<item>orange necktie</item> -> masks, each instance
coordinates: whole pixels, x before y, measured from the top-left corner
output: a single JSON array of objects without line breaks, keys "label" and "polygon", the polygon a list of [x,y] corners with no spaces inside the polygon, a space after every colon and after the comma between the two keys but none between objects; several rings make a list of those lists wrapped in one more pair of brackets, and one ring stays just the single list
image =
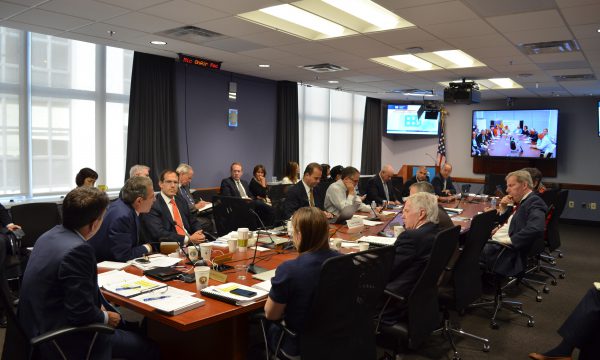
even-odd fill
[{"label": "orange necktie", "polygon": [[185,236],[186,234],[183,225],[182,219],[180,215],[179,211],[176,205],[174,198],[171,198],[170,204],[172,205],[172,210],[174,219],[176,226],[176,231],[178,235],[180,235]]}]

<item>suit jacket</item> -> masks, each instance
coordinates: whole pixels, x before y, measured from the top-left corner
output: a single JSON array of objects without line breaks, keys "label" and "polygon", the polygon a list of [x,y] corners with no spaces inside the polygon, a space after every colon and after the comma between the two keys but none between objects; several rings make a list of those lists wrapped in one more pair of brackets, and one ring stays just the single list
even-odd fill
[{"label": "suit jacket", "polygon": [[110,204],[104,217],[102,225],[96,234],[89,240],[89,244],[94,248],[97,261],[113,261],[124,262],[141,256],[148,252],[146,248],[139,239],[140,232],[138,216],[133,208],[121,199],[118,199]]},{"label": "suit jacket", "polygon": [[13,222],[12,221],[7,209],[1,204],[0,205],[0,227],[5,227],[9,224]]},{"label": "suit jacket", "polygon": [[[543,236],[545,228],[545,222],[547,207],[544,201],[536,194],[532,192],[523,200],[514,214],[509,227],[509,236],[513,245],[507,248],[496,244],[487,244],[484,250],[484,255],[489,266],[493,271],[506,276],[510,276],[517,275],[525,269],[527,255],[532,245],[538,238]],[[512,212],[508,210],[503,214],[499,215],[498,219],[501,224],[506,221]]]},{"label": "suit jacket", "polygon": [[[437,225],[432,223],[426,223],[419,228],[405,231],[400,235],[394,244],[395,250],[395,256],[389,281],[386,287],[386,289],[406,299],[424,270],[426,265],[429,260],[435,237],[439,230]],[[406,303],[393,302],[393,305],[387,308],[384,314],[383,318],[386,323],[394,323],[400,320],[404,315],[406,308]]]},{"label": "suit jacket", "polygon": [[[155,201],[149,213],[140,215],[149,239],[153,242],[158,242],[162,239],[168,239],[167,241],[183,243],[185,236],[177,234],[177,230],[174,219],[172,217],[167,204],[160,193],[157,193]],[[180,197],[175,196],[174,198],[185,228],[190,235],[201,229],[201,225],[198,221],[197,217],[190,213],[187,203],[183,201]]]},{"label": "suit jacket", "polygon": [[[232,177],[229,177],[222,180],[220,190],[220,195],[224,196],[235,197],[242,197]],[[241,183],[248,197],[255,198],[253,194],[250,190],[248,184],[244,179],[240,179],[240,183]]]},{"label": "suit jacket", "polygon": [[[434,188],[435,194],[439,196],[448,196],[442,192],[444,185],[444,179],[442,179],[441,175],[437,174],[433,179],[431,183]],[[446,188],[448,191],[449,189],[451,194],[456,194],[456,190],[453,184],[451,177],[446,178]]]},{"label": "suit jacket", "polygon": [[[284,208],[284,218],[289,219],[298,208],[310,206],[309,199],[305,189],[303,181],[302,180],[297,183],[289,187],[286,196],[283,206]],[[321,193],[321,189],[317,186],[313,188],[313,194],[314,198],[315,206],[323,210],[324,208],[324,197]]]},{"label": "suit jacket", "polygon": [[[379,174],[377,174],[369,180],[367,186],[367,192],[366,203],[370,203],[374,200],[380,206],[386,198],[382,180]],[[389,200],[392,201],[396,201],[396,198],[394,194],[394,189],[390,180],[385,184],[387,184]]]},{"label": "suit jacket", "polygon": [[476,140],[477,146],[481,146],[482,145],[487,141],[487,138],[484,134],[482,137],[482,134],[478,134],[476,137]]},{"label": "suit jacket", "polygon": [[[93,248],[78,234],[61,226],[57,225],[38,239],[32,252],[24,275],[20,295],[18,318],[27,336],[31,338],[51,330],[66,326],[75,326],[104,322],[104,314],[101,309],[100,294],[98,289],[96,260]],[[84,358],[92,335],[74,334],[58,343],[66,352],[67,358]],[[108,336],[99,334],[93,352],[94,358],[110,358],[110,342]],[[57,357],[53,344],[48,344],[41,352],[47,358]]]}]

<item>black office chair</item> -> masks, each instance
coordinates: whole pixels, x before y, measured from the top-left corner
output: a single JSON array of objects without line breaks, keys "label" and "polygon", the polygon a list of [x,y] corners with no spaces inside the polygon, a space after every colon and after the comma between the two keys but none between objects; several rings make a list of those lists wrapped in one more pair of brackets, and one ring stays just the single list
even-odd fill
[{"label": "black office chair", "polygon": [[400,176],[392,176],[391,181],[392,186],[395,197],[398,201],[401,201],[402,197],[403,182],[403,178]]},{"label": "black office chair", "polygon": [[56,203],[31,203],[27,204],[15,205],[10,208],[13,223],[20,225],[25,233],[25,235],[21,240],[21,246],[24,248],[29,247],[33,247],[38,238],[44,233],[62,222],[58,207]]},{"label": "black office chair", "polygon": [[[393,246],[387,246],[330,258],[323,263],[318,284],[305,326],[299,337],[300,358],[305,359],[346,359],[367,360],[376,358],[375,333],[373,319],[376,314],[376,306],[380,301],[392,267],[395,252]],[[279,347],[284,336],[299,336],[285,327],[282,323],[276,323],[284,329],[274,352],[280,356]],[[262,318],[261,324],[265,337],[267,324],[272,323]]]},{"label": "black office chair", "polygon": [[485,174],[485,180],[483,193],[490,196],[496,196],[497,191],[501,191],[506,194],[506,184],[505,175],[501,174]]},{"label": "black office chair", "polygon": [[[7,326],[2,355],[2,359],[9,360],[38,359],[45,358],[48,354],[41,354],[38,346],[49,343],[53,344],[56,351],[62,352],[56,340],[61,337],[77,333],[90,333],[113,334],[115,330],[111,327],[103,324],[92,324],[84,326],[72,327],[65,327],[47,332],[31,339],[28,339],[24,331],[19,324],[15,309],[10,294],[4,271],[4,266],[6,259],[6,245],[3,238],[0,238],[0,303],[6,314],[7,320]],[[94,344],[93,341],[90,345],[90,351]]]},{"label": "black office chair", "polygon": [[254,209],[254,203],[249,200],[240,198],[215,195],[212,200],[213,204],[213,215],[218,236],[223,236],[241,227],[253,230],[257,229],[257,218],[249,211]]},{"label": "black office chair", "polygon": [[[441,318],[439,308],[437,282],[458,243],[460,231],[460,225],[438,233],[434,242],[429,260],[421,276],[408,297],[404,298],[386,290],[385,293],[388,297],[376,321],[378,330],[377,337],[378,346],[388,350],[392,350],[394,357],[406,349],[417,349],[439,326]],[[397,301],[407,304],[407,319],[391,325],[384,324],[381,320],[388,306]]]},{"label": "black office chair", "polygon": [[[546,252],[540,255],[536,271],[541,271],[552,278],[551,284],[557,285],[557,279],[553,272],[559,273],[559,278],[564,279],[566,275],[566,271],[557,267],[556,264],[556,257],[551,254],[558,253],[558,257],[562,258],[564,256],[560,250],[561,244],[559,225],[560,218],[566,204],[568,197],[568,190],[560,190],[554,199],[547,220],[545,236],[546,244]],[[543,261],[549,265],[544,265]]]},{"label": "black office chair", "polygon": [[454,352],[454,358],[459,360],[460,356],[453,339],[453,335],[471,338],[483,343],[483,351],[488,352],[490,348],[489,340],[485,338],[465,332],[459,327],[453,327],[450,321],[449,310],[453,309],[463,314],[469,305],[482,296],[481,271],[479,262],[482,248],[490,237],[496,217],[495,211],[489,211],[472,217],[470,228],[462,248],[459,259],[454,266],[450,283],[441,286],[439,290],[439,300],[444,317],[443,326],[435,332],[444,336],[449,340]]}]

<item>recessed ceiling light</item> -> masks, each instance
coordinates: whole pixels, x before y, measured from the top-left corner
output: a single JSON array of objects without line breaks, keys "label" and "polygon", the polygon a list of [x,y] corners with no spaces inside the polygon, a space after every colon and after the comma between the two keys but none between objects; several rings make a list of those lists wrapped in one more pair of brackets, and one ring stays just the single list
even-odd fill
[{"label": "recessed ceiling light", "polygon": [[270,68],[270,65],[268,64],[259,64],[258,67],[263,68]]},{"label": "recessed ceiling light", "polygon": [[340,82],[336,80],[329,80],[328,83],[332,84],[336,84]]},{"label": "recessed ceiling light", "polygon": [[153,45],[166,45],[167,43],[168,42],[158,40],[155,40],[148,42]]}]

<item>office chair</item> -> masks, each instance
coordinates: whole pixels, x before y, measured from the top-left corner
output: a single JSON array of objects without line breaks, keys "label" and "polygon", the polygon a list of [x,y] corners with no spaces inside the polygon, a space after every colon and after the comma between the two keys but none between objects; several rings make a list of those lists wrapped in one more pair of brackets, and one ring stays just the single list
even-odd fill
[{"label": "office chair", "polygon": [[[384,288],[389,278],[395,252],[393,246],[387,246],[330,258],[323,263],[313,301],[301,334],[297,334],[289,330],[280,322],[270,322],[262,317],[261,325],[265,338],[268,324],[273,323],[284,330],[275,347],[274,354],[285,357],[279,350],[285,336],[299,337],[300,356],[303,360],[318,359],[346,359],[367,360],[376,358],[375,333],[373,319],[376,314],[376,308],[383,295]],[[269,347],[267,346],[267,359],[269,359]]]},{"label": "office chair", "polygon": [[58,207],[56,203],[31,203],[27,204],[15,205],[10,208],[12,218],[14,223],[20,225],[26,234],[21,240],[21,246],[24,248],[29,247],[33,247],[38,238],[44,233],[62,222]]},{"label": "office chair", "polygon": [[[441,320],[439,308],[437,282],[458,243],[460,230],[460,225],[437,233],[429,260],[421,276],[415,285],[409,296],[405,298],[386,290],[387,299],[377,318],[377,345],[388,350],[392,350],[394,358],[406,349],[416,349],[438,328]],[[386,324],[381,320],[388,306],[393,306],[397,301],[407,306],[407,318],[392,325]]]},{"label": "office chair", "polygon": [[464,315],[466,307],[482,296],[481,271],[479,263],[481,251],[486,242],[490,238],[496,216],[495,211],[489,211],[472,217],[471,225],[458,260],[454,266],[450,283],[442,285],[439,290],[439,300],[444,317],[443,326],[434,333],[447,337],[454,351],[454,359],[461,359],[454,342],[453,335],[465,337],[479,341],[483,343],[483,351],[488,352],[490,348],[489,340],[485,338],[465,332],[459,327],[453,327],[450,321],[449,309],[453,309]]},{"label": "office chair", "polygon": [[240,198],[215,195],[212,200],[213,204],[213,215],[218,236],[223,236],[232,231],[236,231],[240,227],[255,230],[257,227],[256,223],[257,223],[256,217],[250,211],[250,209],[254,210],[254,203],[249,200]]},{"label": "office chair", "polygon": [[[468,306],[470,308],[489,307],[493,307],[493,314],[490,320],[490,325],[492,329],[498,329],[499,325],[496,321],[497,314],[502,309],[506,309],[528,318],[527,326],[533,327],[535,323],[533,316],[522,311],[523,304],[517,301],[505,299],[503,289],[503,282],[512,280],[518,276],[524,275],[524,271],[512,274],[501,274],[497,272],[495,266],[487,272],[492,276],[495,289],[494,299],[489,299],[483,298],[481,302],[474,303]],[[487,241],[490,243],[495,243],[501,245],[502,249],[497,259],[512,252],[518,251],[524,263],[527,263],[526,259],[529,253],[529,249],[520,251],[511,246],[493,241]]]},{"label": "office chair", "polygon": [[[58,353],[62,351],[56,340],[63,337],[78,333],[89,333],[114,334],[114,329],[108,325],[100,324],[90,324],[85,326],[71,327],[65,327],[47,332],[29,340],[19,323],[15,309],[11,300],[7,282],[5,277],[4,266],[6,259],[6,246],[4,238],[0,238],[0,303],[6,314],[7,320],[7,326],[2,355],[2,359],[9,360],[36,359],[41,359],[48,355],[47,353],[41,354],[39,347],[44,344],[54,345],[45,348],[45,351],[54,348]],[[90,350],[91,350],[95,342],[91,341]]]},{"label": "office chair", "polygon": [[[562,258],[563,254],[559,249],[561,245],[559,226],[560,217],[565,207],[568,196],[568,190],[560,190],[556,196],[552,205],[551,204],[552,211],[549,210],[549,215],[547,218],[547,222],[545,235],[546,245],[546,252],[540,255],[537,270],[542,272],[551,277],[553,285],[557,285],[557,279],[553,272],[557,272],[559,274],[559,278],[564,279],[566,275],[566,271],[557,267],[556,266],[556,258],[551,254],[558,253],[558,257]],[[542,261],[548,264],[543,266]]]},{"label": "office chair", "polygon": [[485,174],[485,180],[483,193],[490,196],[495,196],[498,190],[502,190],[502,192],[506,193],[506,186],[505,175],[501,174]]}]

